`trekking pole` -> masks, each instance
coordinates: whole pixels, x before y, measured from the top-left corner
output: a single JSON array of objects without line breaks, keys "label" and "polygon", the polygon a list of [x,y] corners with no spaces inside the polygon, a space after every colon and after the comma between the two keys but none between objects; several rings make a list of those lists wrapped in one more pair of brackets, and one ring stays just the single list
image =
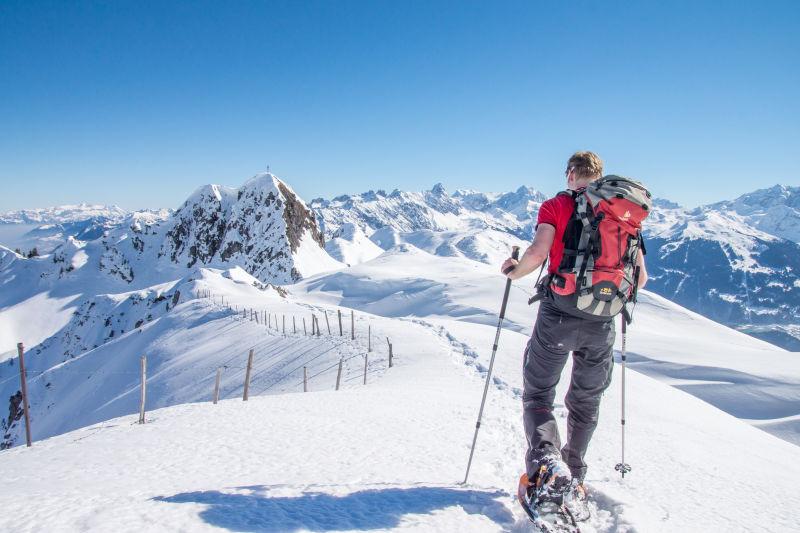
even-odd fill
[{"label": "trekking pole", "polygon": [[621,405],[621,462],[615,466],[615,470],[620,472],[623,479],[626,473],[630,472],[631,468],[629,464],[625,463],[625,380],[626,358],[626,335],[627,319],[623,316],[621,323],[622,333],[621,358],[622,365],[621,390],[622,388]]},{"label": "trekking pole", "polygon": [[[499,338],[504,318],[511,285],[511,279],[507,278],[495,337],[493,347],[489,368],[487,373],[483,395],[477,420],[469,459],[463,484],[467,483],[481,421],[487,395],[496,353],[498,346]],[[518,259],[519,253],[519,246],[512,246],[512,259]],[[502,273],[508,275],[515,267],[510,267]]]}]

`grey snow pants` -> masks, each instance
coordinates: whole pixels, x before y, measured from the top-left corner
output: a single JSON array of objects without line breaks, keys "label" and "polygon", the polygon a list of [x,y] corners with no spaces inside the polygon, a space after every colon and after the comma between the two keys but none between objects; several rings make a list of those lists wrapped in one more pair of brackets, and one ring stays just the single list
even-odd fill
[{"label": "grey snow pants", "polygon": [[[541,300],[534,331],[526,347],[524,362],[523,420],[528,444],[525,467],[530,478],[536,472],[538,460],[548,452],[561,453],[574,478],[582,480],[586,473],[585,454],[598,421],[599,407],[602,394],[610,384],[613,366],[614,320],[594,321],[564,313],[549,300]],[[558,429],[553,413],[555,390],[570,351],[574,352],[571,382],[564,402],[568,410],[566,443],[562,447]]]}]

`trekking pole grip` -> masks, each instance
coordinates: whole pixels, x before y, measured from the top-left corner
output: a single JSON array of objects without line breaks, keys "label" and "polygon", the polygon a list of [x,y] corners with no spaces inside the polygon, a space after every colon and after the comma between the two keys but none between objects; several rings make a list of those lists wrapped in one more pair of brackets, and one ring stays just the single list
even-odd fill
[{"label": "trekking pole grip", "polygon": [[[513,246],[512,249],[512,253],[511,258],[515,260],[518,260],[519,256],[520,247],[518,246]],[[511,266],[503,271],[503,275],[507,275],[512,271],[513,271],[515,267]]]}]

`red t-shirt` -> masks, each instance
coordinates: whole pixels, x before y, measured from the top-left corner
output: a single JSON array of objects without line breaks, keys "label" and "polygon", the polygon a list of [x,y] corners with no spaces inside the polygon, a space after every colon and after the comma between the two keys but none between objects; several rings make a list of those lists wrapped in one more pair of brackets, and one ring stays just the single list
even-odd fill
[{"label": "red t-shirt", "polygon": [[575,203],[571,196],[567,194],[560,194],[544,202],[539,209],[537,221],[537,229],[540,224],[551,224],[555,229],[555,234],[553,243],[550,249],[548,271],[548,273],[555,273],[562,260],[564,245],[563,237],[569,222],[574,212],[574,207]]}]

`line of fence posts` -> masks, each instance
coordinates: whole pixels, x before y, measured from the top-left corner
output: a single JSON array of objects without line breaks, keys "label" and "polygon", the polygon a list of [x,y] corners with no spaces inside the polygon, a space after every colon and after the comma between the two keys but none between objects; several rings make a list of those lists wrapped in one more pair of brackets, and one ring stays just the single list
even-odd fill
[{"label": "line of fence posts", "polygon": [[[18,343],[21,382],[26,430],[27,446],[31,446],[30,423],[27,398],[27,388],[24,364],[24,348],[22,343]],[[146,356],[141,356],[140,362],[141,382],[139,424],[145,424],[146,384]],[[247,401],[249,397],[249,390],[254,354],[254,349],[249,349],[244,385],[243,401]],[[372,352],[371,343],[371,325],[368,325],[368,353],[364,355],[363,385],[367,384],[368,365],[369,361],[368,354]],[[213,403],[217,404],[219,400],[220,383],[222,368],[217,368],[216,372],[213,397]],[[335,390],[340,390],[344,358],[340,357],[337,370]],[[321,336],[321,329],[316,315],[312,313],[312,335]],[[388,354],[388,367],[393,368],[393,345],[387,336]],[[308,373],[307,366],[303,366],[303,391],[308,393]],[[351,309],[351,339],[354,339],[354,311]],[[343,333],[341,314],[341,310],[337,310],[341,337]],[[260,321],[258,317],[251,308],[250,313],[251,320]],[[330,325],[326,311],[324,310],[327,328],[330,334]],[[271,315],[264,311],[264,315],[269,317],[269,327],[271,327]],[[296,325],[294,315],[292,319],[294,332],[296,333]],[[303,318],[304,332],[307,336],[305,317]],[[278,327],[278,318],[276,313],[275,317],[276,331]],[[285,315],[283,315],[283,330],[285,334]],[[243,307],[242,314],[246,317],[247,310]]]}]

